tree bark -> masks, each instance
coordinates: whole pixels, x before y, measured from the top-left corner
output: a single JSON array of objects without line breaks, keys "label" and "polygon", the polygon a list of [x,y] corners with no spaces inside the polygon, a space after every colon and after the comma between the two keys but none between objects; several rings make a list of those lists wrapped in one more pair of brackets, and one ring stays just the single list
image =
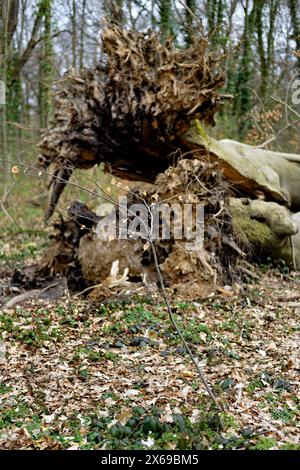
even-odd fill
[{"label": "tree bark", "polygon": [[[300,49],[300,21],[298,16],[299,8],[299,4],[298,0],[288,0],[289,7],[291,16],[291,21],[294,32],[293,36],[296,43],[296,48],[299,53]],[[300,59],[299,55],[297,59],[298,67],[300,70]]]},{"label": "tree bark", "polygon": [[30,39],[24,51],[21,55],[12,71],[10,83],[11,84],[15,83],[19,78],[21,72],[31,56],[32,52],[38,43],[40,39],[39,34],[42,23],[43,17],[43,2],[39,2],[39,8],[35,20]]},{"label": "tree bark", "polygon": [[43,35],[43,39],[41,43],[39,66],[39,94],[38,98],[39,104],[39,108],[40,128],[48,128],[49,118],[51,114],[51,89],[53,74],[53,67],[52,63],[53,59],[53,51],[51,33],[52,35],[52,0],[45,0],[44,6],[43,17],[44,28]]},{"label": "tree bark", "polygon": [[300,171],[300,155],[279,153],[261,149],[230,140],[218,141],[208,136],[203,130],[198,122],[188,132],[184,137],[192,145],[194,145],[194,149],[204,147],[213,159],[218,159],[225,178],[238,190],[253,197],[260,195],[271,201],[275,201],[290,207],[295,211],[300,211],[300,195],[299,191]]}]

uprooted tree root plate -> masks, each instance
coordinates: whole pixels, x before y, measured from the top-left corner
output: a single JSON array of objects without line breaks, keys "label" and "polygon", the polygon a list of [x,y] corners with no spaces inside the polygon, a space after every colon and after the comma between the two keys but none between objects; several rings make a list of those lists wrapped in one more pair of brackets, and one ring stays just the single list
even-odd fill
[{"label": "uprooted tree root plate", "polygon": [[180,155],[177,150],[190,150],[190,146],[182,137],[189,127],[190,122],[194,117],[210,124],[214,124],[214,114],[225,97],[217,92],[224,85],[224,76],[216,71],[216,60],[206,53],[207,45],[206,39],[199,39],[187,49],[177,49],[171,42],[161,45],[158,36],[154,33],[143,34],[132,31],[125,31],[115,26],[111,26],[105,30],[102,36],[102,43],[106,63],[98,65],[95,69],[79,71],[71,70],[58,84],[55,105],[55,117],[52,128],[46,131],[40,143],[40,162],[45,168],[54,163],[54,173],[53,188],[47,216],[50,217],[70,175],[75,168],[87,169],[102,162],[106,163],[106,169],[116,175],[135,180],[153,182],[158,174],[166,170]]}]

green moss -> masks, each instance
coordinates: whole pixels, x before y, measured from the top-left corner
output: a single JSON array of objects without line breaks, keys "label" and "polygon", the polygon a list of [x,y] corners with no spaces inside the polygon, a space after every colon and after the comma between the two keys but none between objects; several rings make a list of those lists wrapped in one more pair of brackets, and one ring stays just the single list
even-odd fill
[{"label": "green moss", "polygon": [[271,438],[261,437],[254,447],[250,447],[251,450],[269,450],[275,447],[276,447],[276,442],[275,440]]},{"label": "green moss", "polygon": [[232,199],[230,204],[232,217],[233,217],[233,225],[236,235],[241,242],[247,244],[251,244],[257,246],[264,247],[269,246],[270,240],[273,236],[271,229],[264,223],[251,218],[250,210],[250,206],[242,205],[241,201],[234,199]]},{"label": "green moss", "polygon": [[280,446],[280,450],[300,450],[300,444],[288,443],[284,444],[281,448]]}]

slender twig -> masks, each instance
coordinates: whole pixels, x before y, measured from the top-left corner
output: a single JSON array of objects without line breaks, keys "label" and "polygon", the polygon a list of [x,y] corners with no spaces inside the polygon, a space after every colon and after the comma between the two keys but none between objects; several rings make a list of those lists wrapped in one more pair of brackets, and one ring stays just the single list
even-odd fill
[{"label": "slender twig", "polygon": [[274,141],[278,139],[279,136],[289,128],[295,125],[300,122],[300,116],[299,119],[297,119],[292,122],[290,122],[278,131],[276,135],[274,135],[270,138],[261,144],[257,146],[254,146],[254,148],[263,148],[268,145]]},{"label": "slender twig", "polygon": [[297,267],[295,255],[294,245],[293,241],[292,236],[287,237],[289,238],[290,246],[291,247],[292,259],[293,268],[296,272],[297,268]]},{"label": "slender twig", "polygon": [[5,205],[7,201],[8,197],[12,190],[15,185],[15,182],[14,182],[8,187],[6,187],[3,195],[0,201],[0,205],[3,212],[6,216],[11,222],[13,224],[20,228],[19,224],[15,221],[6,208]]},{"label": "slender twig", "polygon": [[272,99],[277,102],[285,106],[286,109],[288,109],[300,119],[300,114],[292,107],[287,103],[276,97],[272,96]]},{"label": "slender twig", "polygon": [[41,132],[41,133],[46,131],[46,128],[34,128],[25,126],[19,123],[10,121],[6,121],[6,125],[7,124],[14,127],[25,131],[32,132]]},{"label": "slender twig", "polygon": [[201,21],[196,15],[191,8],[187,5],[185,1],[181,0],[178,0],[180,4],[184,7],[193,18],[199,26],[201,30],[201,31],[203,35],[203,25]]},{"label": "slender twig", "polygon": [[148,239],[149,243],[150,243],[153,255],[155,266],[158,276],[162,295],[167,308],[168,313],[171,321],[182,342],[194,365],[195,366],[200,378],[206,389],[210,397],[218,408],[221,409],[220,404],[219,404],[203,374],[203,373],[200,367],[191,350],[178,326],[173,314],[169,301],[167,297],[164,283],[160,267],[158,262],[156,250],[152,240]]}]

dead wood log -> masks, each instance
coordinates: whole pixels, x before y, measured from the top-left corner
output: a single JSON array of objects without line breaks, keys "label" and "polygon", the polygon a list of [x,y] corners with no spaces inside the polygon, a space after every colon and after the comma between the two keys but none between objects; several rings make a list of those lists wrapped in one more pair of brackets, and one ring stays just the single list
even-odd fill
[{"label": "dead wood log", "polygon": [[27,291],[14,297],[5,303],[2,309],[3,311],[8,310],[13,308],[17,305],[21,305],[30,300],[38,300],[36,299],[45,300],[56,300],[62,297],[67,289],[67,278],[62,278],[57,281],[49,285],[42,289],[36,289]]},{"label": "dead wood log", "polygon": [[275,201],[290,207],[295,212],[300,210],[300,193],[299,189],[300,173],[300,166],[296,161],[299,156],[292,154],[283,154],[283,158],[279,152],[274,152],[261,149],[230,140],[222,141],[218,141],[212,138],[204,131],[199,122],[195,121],[184,137],[193,145],[195,150],[200,147],[205,147],[212,159],[219,161],[219,167],[223,172],[225,179],[229,181],[235,188],[249,195],[254,198],[259,195],[263,196],[266,200]]},{"label": "dead wood log", "polygon": [[251,253],[250,260],[253,256],[260,260],[269,258],[284,260],[286,264],[298,269],[300,268],[300,213],[293,214],[285,206],[272,202],[268,202],[261,200],[252,200],[245,198],[230,198],[230,205],[233,222],[234,231],[237,238],[246,251]]}]

